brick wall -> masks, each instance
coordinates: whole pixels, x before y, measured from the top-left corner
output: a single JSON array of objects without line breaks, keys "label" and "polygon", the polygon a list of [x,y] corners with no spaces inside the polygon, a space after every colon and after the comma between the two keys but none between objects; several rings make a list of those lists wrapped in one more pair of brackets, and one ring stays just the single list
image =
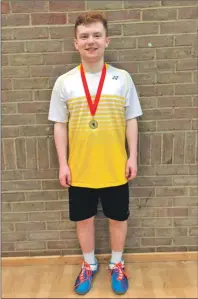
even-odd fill
[{"label": "brick wall", "polygon": [[[177,251],[198,249],[197,237],[198,227],[197,172],[197,108],[198,104],[197,89],[197,34],[196,19],[198,15],[197,1],[151,1],[147,0],[129,1],[42,1],[2,1],[2,15],[2,130],[2,255],[7,256],[65,254],[80,253],[74,224],[68,220],[68,193],[59,186],[57,163],[52,126],[47,119],[51,90],[57,77],[78,64],[80,60],[72,45],[73,35],[73,24],[78,13],[88,9],[103,10],[109,21],[111,44],[106,53],[106,62],[129,71],[132,75],[139,94],[144,114],[139,123],[139,176],[133,181],[132,196],[130,203],[131,214],[125,252]],[[100,209],[96,221],[96,244],[98,253],[109,251],[108,225]]]}]

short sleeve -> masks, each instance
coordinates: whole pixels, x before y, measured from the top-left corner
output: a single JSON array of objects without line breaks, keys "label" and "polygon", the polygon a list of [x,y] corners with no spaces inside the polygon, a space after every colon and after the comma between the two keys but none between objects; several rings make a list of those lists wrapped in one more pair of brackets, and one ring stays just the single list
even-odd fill
[{"label": "short sleeve", "polygon": [[63,85],[63,78],[59,77],[56,81],[53,88],[51,96],[50,105],[49,109],[48,120],[52,121],[57,122],[65,123],[68,122],[68,111],[66,102],[67,98],[66,91]]},{"label": "short sleeve", "polygon": [[136,89],[136,88],[130,75],[127,72],[127,86],[126,103],[125,116],[126,120],[133,119],[131,118],[136,118],[142,115],[143,114],[138,96]]}]

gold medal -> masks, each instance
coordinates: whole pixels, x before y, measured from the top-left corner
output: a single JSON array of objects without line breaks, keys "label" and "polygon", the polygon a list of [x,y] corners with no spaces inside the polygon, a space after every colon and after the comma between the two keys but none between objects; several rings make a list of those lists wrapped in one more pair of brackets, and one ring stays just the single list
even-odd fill
[{"label": "gold medal", "polygon": [[[84,89],[86,95],[87,101],[92,117],[95,115],[100,98],[104,82],[106,74],[106,64],[103,65],[101,76],[98,87],[94,103],[93,104],[92,100],[87,83],[86,78],[82,64],[81,65],[81,76]],[[98,126],[98,122],[94,119],[92,119],[89,123],[89,127],[92,129],[96,129]]]},{"label": "gold medal", "polygon": [[96,120],[92,119],[89,123],[90,128],[95,129],[98,127],[98,122]]}]

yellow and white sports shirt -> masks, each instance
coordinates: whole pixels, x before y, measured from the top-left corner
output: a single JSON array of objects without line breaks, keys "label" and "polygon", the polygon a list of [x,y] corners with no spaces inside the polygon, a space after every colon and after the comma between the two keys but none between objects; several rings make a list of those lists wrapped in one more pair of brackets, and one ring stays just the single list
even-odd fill
[{"label": "yellow and white sports shirt", "polygon": [[[69,139],[69,155],[68,162],[71,172],[71,185],[74,186],[94,188],[101,188],[121,185],[126,183],[125,170],[127,159],[127,155],[125,146],[126,134],[126,120],[134,118],[142,115],[142,111],[134,83],[129,73],[124,70],[116,68],[110,65],[106,65],[107,69],[106,75],[99,103],[94,118],[98,123],[98,128],[92,129],[88,124],[93,118],[90,112],[80,74],[80,66],[76,67],[70,71],[60,76],[56,81],[52,92],[48,119],[55,122],[68,123]],[[86,78],[92,99],[94,102],[101,75],[101,72],[97,73],[91,73],[85,72]]]}]

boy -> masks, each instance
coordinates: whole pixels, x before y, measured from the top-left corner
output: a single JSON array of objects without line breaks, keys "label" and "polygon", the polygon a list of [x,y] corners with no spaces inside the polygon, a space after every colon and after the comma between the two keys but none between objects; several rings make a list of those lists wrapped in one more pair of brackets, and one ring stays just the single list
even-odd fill
[{"label": "boy", "polygon": [[[138,129],[136,117],[143,115],[134,84],[129,74],[125,71],[104,63],[104,52],[109,44],[107,21],[101,14],[89,12],[78,17],[75,26],[75,35],[74,44],[81,57],[81,64],[65,74],[59,77],[55,83],[52,93],[49,112],[49,120],[54,121],[54,135],[59,164],[59,178],[61,186],[69,188],[69,208],[70,220],[77,222],[77,233],[84,260],[81,270],[76,280],[74,288],[77,294],[86,294],[91,288],[92,279],[98,270],[98,263],[94,252],[95,248],[94,239],[94,217],[97,213],[97,204],[100,197],[104,214],[109,220],[109,224],[112,254],[109,264],[109,269],[111,273],[111,284],[113,291],[117,294],[124,294],[128,288],[128,280],[124,268],[124,261],[122,256],[127,232],[127,220],[129,216],[129,192],[128,181],[136,177],[137,169],[137,149]],[[129,158],[127,158],[125,142],[127,138],[129,153]]]}]

